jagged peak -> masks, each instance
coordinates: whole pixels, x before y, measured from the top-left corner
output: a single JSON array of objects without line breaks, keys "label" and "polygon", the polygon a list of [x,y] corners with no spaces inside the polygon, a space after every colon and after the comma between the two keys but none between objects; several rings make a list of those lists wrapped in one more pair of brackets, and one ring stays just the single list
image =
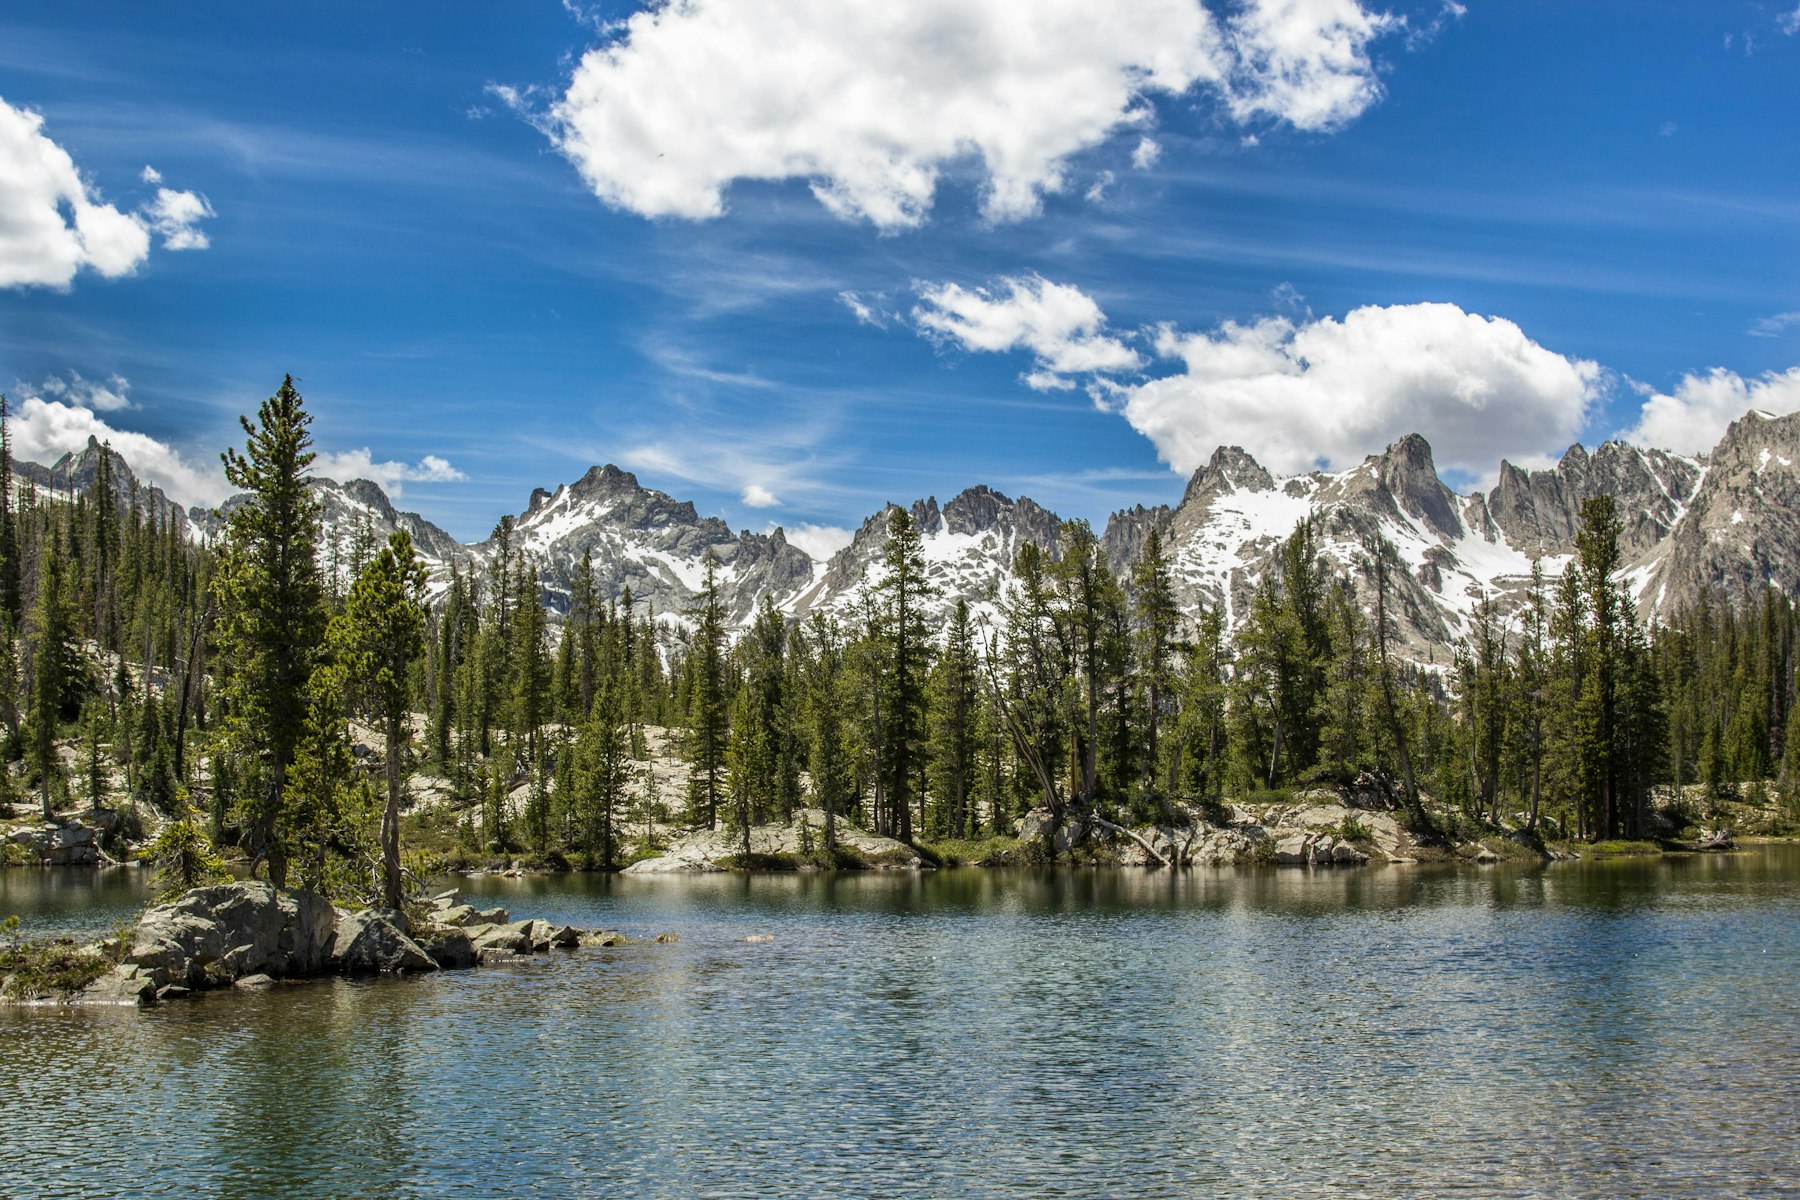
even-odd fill
[{"label": "jagged peak", "polygon": [[1421,434],[1409,433],[1388,447],[1376,463],[1378,479],[1402,511],[1422,521],[1435,532],[1447,538],[1459,538],[1464,530],[1451,500],[1452,494],[1437,474],[1432,450],[1428,441]]},{"label": "jagged peak", "polygon": [[1275,486],[1274,478],[1255,458],[1240,446],[1221,446],[1215,449],[1208,462],[1191,477],[1183,498],[1184,506],[1191,500],[1242,490],[1257,492],[1273,490]]}]

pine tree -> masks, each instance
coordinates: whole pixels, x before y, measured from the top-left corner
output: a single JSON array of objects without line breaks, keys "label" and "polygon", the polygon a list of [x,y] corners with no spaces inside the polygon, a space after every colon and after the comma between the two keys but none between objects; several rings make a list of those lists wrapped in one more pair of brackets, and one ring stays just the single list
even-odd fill
[{"label": "pine tree", "polygon": [[309,491],[307,469],[314,459],[308,427],[311,421],[289,375],[274,396],[260,406],[257,425],[239,418],[248,439],[244,455],[228,449],[223,458],[226,477],[248,497],[229,514],[215,587],[220,614],[219,634],[225,669],[223,696],[226,738],[235,760],[253,866],[265,863],[276,886],[285,886],[288,853],[280,823],[288,775],[307,710],[306,690],[324,628],[324,594],[317,563],[319,505]]},{"label": "pine tree", "polygon": [[53,542],[40,557],[37,594],[28,623],[28,643],[31,654],[31,688],[29,696],[30,765],[39,778],[43,817],[47,821],[54,820],[53,787],[62,772],[54,742],[65,707],[78,700],[81,694],[79,653],[64,579],[65,557]]},{"label": "pine tree", "polygon": [[385,907],[399,908],[402,898],[399,834],[400,794],[404,783],[403,750],[411,734],[409,670],[424,649],[426,569],[415,553],[410,534],[400,529],[363,569],[352,586],[342,613],[332,621],[328,641],[333,659],[341,666],[357,706],[378,719],[383,730],[386,801],[381,823],[382,895]]},{"label": "pine tree", "polygon": [[880,633],[886,649],[884,761],[878,765],[889,801],[889,835],[909,844],[913,838],[912,800],[924,750],[925,685],[929,670],[930,638],[924,603],[937,592],[926,576],[921,533],[908,510],[895,506],[889,510],[888,533],[883,552],[884,573],[876,587],[881,598]]},{"label": "pine tree", "polygon": [[933,833],[961,839],[969,836],[972,822],[971,799],[975,779],[979,710],[981,691],[975,639],[968,602],[959,596],[952,608],[945,646],[931,677],[929,719],[931,738],[931,782],[937,802]]},{"label": "pine tree", "polygon": [[1133,615],[1141,686],[1144,692],[1145,745],[1142,785],[1146,791],[1154,787],[1155,774],[1161,761],[1160,730],[1173,688],[1174,666],[1181,615],[1175,596],[1171,566],[1164,551],[1160,532],[1152,525],[1133,571]]},{"label": "pine tree", "polygon": [[692,677],[687,723],[687,756],[691,766],[688,801],[690,820],[709,829],[717,829],[718,805],[728,733],[731,696],[726,677],[724,616],[717,581],[718,561],[709,551],[705,559],[701,595],[692,615],[696,623],[695,640],[688,667]]},{"label": "pine tree", "polygon": [[4,393],[0,393],[0,633],[16,629],[23,615],[22,610],[20,543],[14,499],[9,402]]},{"label": "pine tree", "polygon": [[842,634],[836,623],[815,612],[808,622],[807,639],[810,647],[806,697],[809,732],[808,759],[814,802],[824,811],[824,845],[829,852],[837,846],[836,823],[839,812],[846,806],[854,789],[854,776],[844,726],[849,706],[847,671]]}]

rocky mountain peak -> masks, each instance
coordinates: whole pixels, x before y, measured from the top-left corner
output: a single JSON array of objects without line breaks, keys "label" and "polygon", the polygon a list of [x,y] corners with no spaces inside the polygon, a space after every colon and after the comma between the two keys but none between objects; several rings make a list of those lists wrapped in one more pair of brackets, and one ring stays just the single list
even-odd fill
[{"label": "rocky mountain peak", "polygon": [[1424,437],[1412,432],[1389,446],[1376,462],[1377,477],[1400,511],[1420,521],[1440,537],[1454,539],[1462,536],[1463,528],[1456,511],[1454,494],[1441,482],[1436,471],[1431,447]]},{"label": "rocky mountain peak", "polygon": [[1217,496],[1241,490],[1256,492],[1274,490],[1274,477],[1240,446],[1221,446],[1215,449],[1207,464],[1190,477],[1181,505],[1200,504]]}]

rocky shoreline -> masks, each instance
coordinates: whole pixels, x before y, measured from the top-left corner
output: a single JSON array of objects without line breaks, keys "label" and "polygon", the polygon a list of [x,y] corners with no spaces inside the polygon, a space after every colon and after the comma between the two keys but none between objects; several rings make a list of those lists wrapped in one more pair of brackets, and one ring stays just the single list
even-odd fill
[{"label": "rocky shoreline", "polygon": [[[345,975],[422,973],[519,963],[549,951],[635,944],[635,940],[612,930],[584,930],[539,919],[513,920],[505,908],[477,909],[453,889],[417,903],[414,913],[385,908],[341,909],[319,894],[302,890],[279,890],[263,881],[244,881],[195,889],[144,912],[124,942],[101,942],[76,950],[99,969],[91,980],[73,991],[44,993],[0,983],[0,995],[14,1002],[147,1005],[220,989],[258,990],[286,982]],[[679,940],[666,932],[651,940],[660,944]]]}]

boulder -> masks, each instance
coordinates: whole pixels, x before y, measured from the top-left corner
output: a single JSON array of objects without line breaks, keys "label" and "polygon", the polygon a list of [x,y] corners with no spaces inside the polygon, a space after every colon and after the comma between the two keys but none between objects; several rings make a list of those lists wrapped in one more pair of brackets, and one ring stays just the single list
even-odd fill
[{"label": "boulder", "polygon": [[442,969],[464,969],[477,965],[477,953],[472,942],[465,931],[458,929],[439,930],[419,943],[424,952]]},{"label": "boulder", "polygon": [[11,840],[39,859],[43,865],[92,865],[100,860],[99,829],[76,821],[61,824],[46,822],[36,826],[12,830]]},{"label": "boulder", "polygon": [[1019,831],[1019,840],[1030,843],[1045,841],[1051,836],[1051,832],[1057,823],[1051,809],[1046,806],[1038,806],[1028,811],[1021,820]]},{"label": "boulder", "polygon": [[504,908],[497,907],[486,910],[480,910],[475,913],[473,922],[501,925],[509,923],[511,914]]},{"label": "boulder", "polygon": [[72,998],[74,1002],[86,1004],[117,1005],[147,1005],[155,1003],[157,998],[157,985],[148,972],[134,965],[126,964],[117,967],[89,984]]},{"label": "boulder", "polygon": [[345,973],[430,971],[438,968],[430,955],[408,936],[406,916],[397,909],[370,908],[343,916],[338,922],[334,955],[336,968]]},{"label": "boulder", "polygon": [[247,990],[261,990],[273,987],[276,981],[271,977],[265,974],[255,974],[240,978],[233,984],[235,988]]},{"label": "boulder", "polygon": [[482,922],[482,915],[470,905],[463,904],[456,905],[439,909],[432,914],[432,920],[439,925],[447,927],[461,927]]},{"label": "boulder", "polygon": [[279,891],[263,881],[246,881],[191,890],[175,901],[153,907],[140,918],[125,962],[143,968],[160,987],[175,985],[187,987],[213,986],[257,973],[279,978],[316,974],[329,967],[338,914],[326,899],[308,891]]},{"label": "boulder", "polygon": [[477,951],[492,949],[502,949],[517,953],[531,953],[531,940],[525,929],[529,922],[521,922],[510,925],[485,925],[465,927],[464,931]]},{"label": "boulder", "polygon": [[1275,862],[1284,865],[1302,865],[1308,863],[1311,839],[1310,834],[1296,833],[1281,838],[1275,845]]},{"label": "boulder", "polygon": [[596,930],[580,935],[580,944],[586,946],[612,947],[629,945],[631,941],[623,934],[615,931]]}]

